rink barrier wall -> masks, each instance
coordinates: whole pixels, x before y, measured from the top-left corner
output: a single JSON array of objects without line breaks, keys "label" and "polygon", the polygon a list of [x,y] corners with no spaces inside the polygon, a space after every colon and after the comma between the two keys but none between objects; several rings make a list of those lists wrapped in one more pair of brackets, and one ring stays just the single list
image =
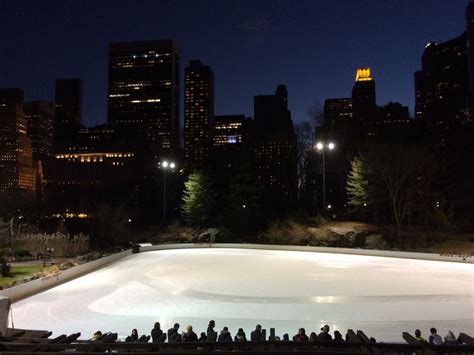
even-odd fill
[{"label": "rink barrier wall", "polygon": [[321,253],[344,254],[398,258],[434,261],[454,262],[465,263],[474,263],[474,257],[467,255],[459,255],[409,252],[389,251],[366,249],[341,248],[283,245],[261,244],[248,244],[226,243],[220,243],[216,244],[204,243],[191,244],[168,244],[148,246],[141,246],[139,250],[141,252],[161,250],[178,249],[203,248],[223,248],[246,249],[271,250],[296,251],[316,252]]},{"label": "rink barrier wall", "polygon": [[[217,244],[201,243],[192,244],[189,243],[185,244],[170,244],[154,245],[150,246],[136,244],[133,249],[135,253],[140,252],[181,249],[218,248],[269,250],[296,251],[327,253],[385,257],[449,262],[474,263],[474,258],[470,256],[450,255],[445,255],[425,253],[404,252],[363,249],[300,246],[280,245],[221,243]],[[12,303],[41,292],[73,279],[97,270],[124,257],[132,254],[132,249],[108,256],[62,271],[55,274],[8,288],[0,291],[0,296],[8,297]]]},{"label": "rink barrier wall", "polygon": [[4,289],[0,291],[0,296],[8,297],[12,303],[16,302],[20,300],[54,287],[58,285],[84,275],[97,270],[124,257],[132,254],[131,249],[114,254],[67,269],[51,275],[27,282],[8,288]]}]

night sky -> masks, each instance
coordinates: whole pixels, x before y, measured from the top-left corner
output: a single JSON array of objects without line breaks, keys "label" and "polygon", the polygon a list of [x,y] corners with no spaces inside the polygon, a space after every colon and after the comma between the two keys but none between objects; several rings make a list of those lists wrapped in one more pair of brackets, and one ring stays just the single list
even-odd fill
[{"label": "night sky", "polygon": [[294,121],[305,120],[308,108],[316,101],[322,102],[327,98],[350,96],[357,66],[370,66],[376,83],[378,105],[395,100],[409,106],[412,114],[414,103],[413,73],[420,68],[424,46],[429,40],[443,41],[460,35],[464,29],[464,11],[468,0],[282,0],[248,1],[244,0],[186,1],[182,0],[124,1],[90,0],[85,1],[0,0],[0,87],[18,87],[24,90],[26,100],[54,100],[54,83],[57,78],[82,78],[84,82],[83,120],[86,125],[106,122],[107,72],[107,50],[109,42],[174,38],[182,55],[181,72],[191,59],[199,59],[213,68],[215,76],[215,114],[240,114],[253,115],[253,95],[273,93],[277,84],[283,83],[288,86],[289,104]]}]

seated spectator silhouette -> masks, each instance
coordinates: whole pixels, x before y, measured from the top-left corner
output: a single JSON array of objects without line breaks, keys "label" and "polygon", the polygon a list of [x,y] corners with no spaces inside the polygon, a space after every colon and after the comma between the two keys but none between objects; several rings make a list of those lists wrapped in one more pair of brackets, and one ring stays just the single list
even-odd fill
[{"label": "seated spectator silhouette", "polygon": [[238,331],[235,336],[234,339],[235,342],[243,342],[247,341],[245,332],[244,332],[243,328],[239,328]]},{"label": "seated spectator silhouette", "polygon": [[168,342],[171,343],[178,342],[182,339],[181,338],[178,332],[180,325],[177,323],[175,323],[174,326],[167,331],[168,337]]},{"label": "seated spectator silhouette", "polygon": [[101,339],[103,335],[101,331],[99,331],[101,330],[97,331],[94,333],[92,339],[91,337],[91,341],[97,341]]},{"label": "seated spectator silhouette", "polygon": [[200,337],[198,340],[200,342],[207,342],[207,336],[205,332],[201,332]]},{"label": "seated spectator silhouette", "polygon": [[427,343],[427,342],[421,335],[421,331],[418,329],[416,329],[415,332],[415,339],[419,342],[423,343]]},{"label": "seated spectator silhouette", "polygon": [[324,325],[321,329],[321,331],[318,335],[318,340],[323,341],[332,341],[332,337],[329,333],[329,329],[330,329],[328,325]]},{"label": "seated spectator silhouette", "polygon": [[132,329],[131,335],[126,337],[125,342],[137,342],[138,340],[138,333],[137,329]]},{"label": "seated spectator silhouette", "polygon": [[190,325],[187,326],[187,331],[182,334],[182,338],[181,336],[183,342],[197,342],[198,340],[198,338],[196,334],[193,330],[193,327]]},{"label": "seated spectator silhouette", "polygon": [[445,345],[457,345],[459,344],[455,336],[452,331],[448,331],[448,334],[445,336],[444,341]]},{"label": "seated spectator silhouette", "polygon": [[161,329],[159,321],[154,324],[154,328],[151,331],[152,342],[155,343],[165,342],[166,338],[166,335]]},{"label": "seated spectator silhouette", "polygon": [[304,328],[300,328],[298,332],[299,333],[294,336],[293,337],[293,341],[297,342],[308,341],[309,339],[307,335],[305,334],[305,330]]},{"label": "seated spectator silhouette", "polygon": [[214,319],[213,321],[212,319],[209,323],[207,330],[207,342],[215,342],[217,341],[217,337],[218,335],[216,331],[214,331],[215,323]]},{"label": "seated spectator silhouette", "polygon": [[251,332],[251,341],[260,341],[264,340],[262,336],[261,325],[257,325],[255,330]]},{"label": "seated spectator silhouette", "polygon": [[312,342],[316,342],[317,340],[317,336],[315,332],[311,332],[310,334],[309,341]]},{"label": "seated spectator silhouette", "polygon": [[436,328],[432,328],[430,329],[429,344],[438,345],[443,345],[443,341],[441,337],[441,336],[438,335],[437,332]]},{"label": "seated spectator silhouette", "polygon": [[334,330],[334,339],[332,340],[339,342],[344,342],[344,340],[341,333],[340,332],[336,330],[335,332]]},{"label": "seated spectator silhouette", "polygon": [[282,341],[286,342],[290,341],[289,339],[289,335],[286,333],[285,333],[282,338]]},{"label": "seated spectator silhouette", "polygon": [[228,327],[224,327],[222,331],[220,333],[218,338],[218,342],[232,342],[232,338],[230,332],[228,331]]}]

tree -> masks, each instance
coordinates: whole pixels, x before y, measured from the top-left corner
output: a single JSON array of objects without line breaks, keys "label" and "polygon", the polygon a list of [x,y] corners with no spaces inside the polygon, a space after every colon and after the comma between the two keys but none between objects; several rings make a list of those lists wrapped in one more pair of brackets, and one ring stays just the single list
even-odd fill
[{"label": "tree", "polygon": [[187,223],[194,226],[207,227],[217,223],[215,218],[216,214],[216,196],[212,174],[209,172],[198,171],[191,174],[185,184],[182,201],[182,215]]},{"label": "tree", "polygon": [[399,244],[403,246],[403,241],[401,233],[401,226],[413,212],[429,208],[433,205],[430,197],[433,193],[433,183],[437,170],[435,161],[425,146],[393,144],[391,145],[379,145],[369,147],[368,151],[352,161],[352,168],[348,178],[346,189],[349,199],[348,204],[359,210],[363,207],[369,207],[379,206],[389,209],[392,217],[397,227]]},{"label": "tree", "polygon": [[307,115],[310,119],[313,127],[319,127],[324,125],[324,112],[323,105],[317,100],[316,99],[310,107],[309,107],[307,111]]},{"label": "tree", "polygon": [[347,184],[346,189],[348,197],[348,204],[354,212],[360,213],[364,210],[371,199],[369,192],[369,183],[370,173],[368,170],[368,168],[363,156],[356,156],[351,163],[351,170],[348,175],[347,180]]},{"label": "tree", "polygon": [[252,168],[251,160],[247,157],[248,155],[244,151],[234,165],[231,174],[228,190],[225,200],[226,207],[224,214],[224,225],[229,228],[235,234],[245,237],[255,232],[264,224],[264,220],[262,210],[262,192],[258,185],[256,177]]},{"label": "tree", "polygon": [[301,200],[304,193],[304,188],[306,185],[306,181],[308,174],[308,155],[311,154],[311,149],[314,142],[314,128],[309,121],[298,122],[295,126],[296,146],[297,172],[297,181],[298,199]]},{"label": "tree", "polygon": [[129,221],[130,215],[124,207],[120,205],[113,205],[102,203],[96,207],[95,212],[92,217],[92,231],[95,237],[94,242],[100,245],[107,245],[111,243],[122,243],[130,240],[131,234],[130,235]]}]

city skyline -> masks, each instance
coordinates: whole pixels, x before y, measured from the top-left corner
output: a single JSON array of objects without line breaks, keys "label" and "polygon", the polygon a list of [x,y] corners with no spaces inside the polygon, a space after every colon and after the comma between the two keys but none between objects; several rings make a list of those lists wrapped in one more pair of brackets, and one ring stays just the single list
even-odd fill
[{"label": "city skyline", "polygon": [[[27,1],[4,3],[2,14],[11,14],[2,23],[3,33],[11,33],[6,44],[11,50],[8,56],[0,57],[2,87],[19,87],[25,90],[25,101],[54,99],[54,79],[78,77],[84,81],[83,122],[88,126],[105,122],[107,115],[107,49],[109,44],[116,41],[173,38],[181,53],[180,73],[182,82],[185,67],[191,59],[200,59],[213,68],[216,82],[215,114],[252,114],[252,96],[272,91],[277,84],[286,84],[290,93],[290,108],[294,122],[306,120],[306,111],[316,99],[322,104],[328,98],[349,96],[357,67],[372,67],[372,74],[377,83],[377,104],[382,105],[394,100],[408,106],[413,117],[414,97],[413,73],[421,67],[420,57],[426,43],[432,40],[440,42],[457,36],[464,30],[464,12],[467,0],[445,2],[421,1],[414,4],[407,1],[391,1],[382,6],[373,1],[365,1],[357,6],[339,1],[333,5],[321,4],[317,7],[309,2],[299,2],[293,7],[288,1],[262,2],[256,1],[240,3],[203,1],[196,4],[181,1],[175,9],[171,2],[165,1],[159,3],[141,2],[141,8],[130,8],[120,1],[112,8],[87,2],[81,5],[71,2],[34,4]],[[171,17],[155,23],[153,12],[145,10],[156,9],[158,13],[168,9]],[[26,65],[32,53],[41,54],[32,65]],[[57,53],[58,47],[62,52],[58,56],[44,56],[42,52]],[[107,9],[110,13],[108,19],[101,17]],[[403,20],[403,29],[395,25]],[[123,21],[126,15],[134,21]],[[37,28],[39,18],[44,26]],[[22,31],[11,31],[21,25]],[[91,45],[84,52],[86,42]],[[115,26],[109,26],[116,19]]]}]

